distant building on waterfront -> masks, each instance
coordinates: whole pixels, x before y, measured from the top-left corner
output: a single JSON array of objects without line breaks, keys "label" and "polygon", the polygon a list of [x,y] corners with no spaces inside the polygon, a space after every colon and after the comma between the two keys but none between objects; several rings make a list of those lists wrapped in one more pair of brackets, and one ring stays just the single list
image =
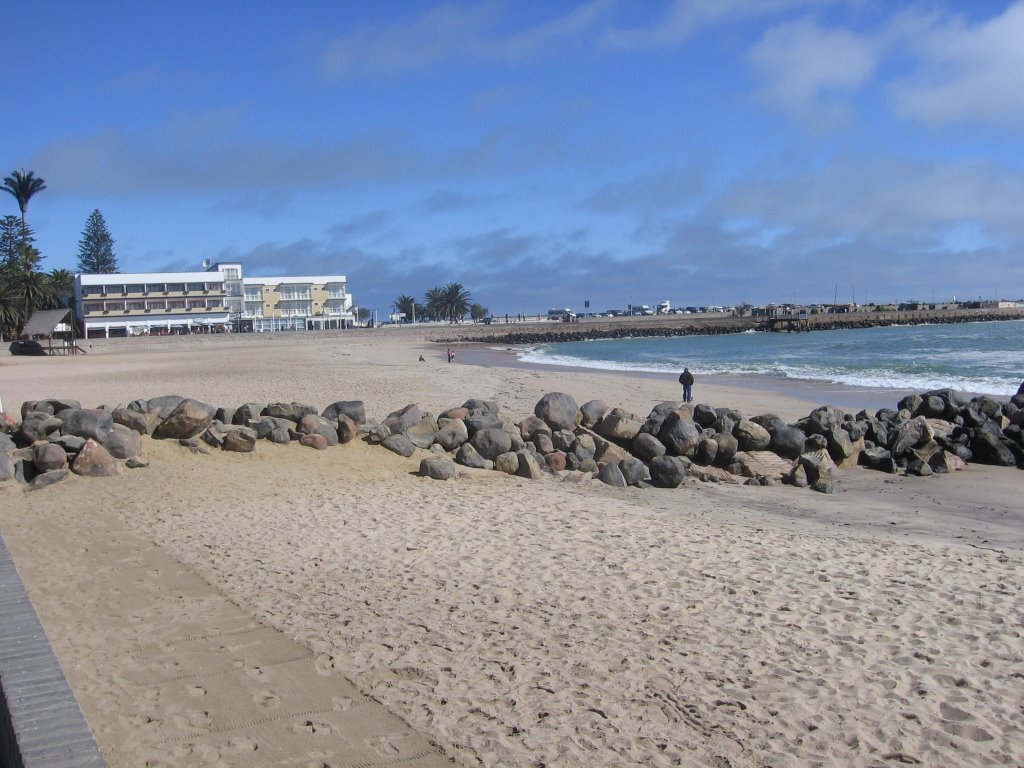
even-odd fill
[{"label": "distant building on waterfront", "polygon": [[75,309],[83,337],[90,338],[220,332],[258,332],[345,329],[353,326],[352,298],[344,275],[260,277],[244,277],[242,262],[211,263],[206,262],[203,271],[185,272],[110,274],[80,274],[75,276]]}]

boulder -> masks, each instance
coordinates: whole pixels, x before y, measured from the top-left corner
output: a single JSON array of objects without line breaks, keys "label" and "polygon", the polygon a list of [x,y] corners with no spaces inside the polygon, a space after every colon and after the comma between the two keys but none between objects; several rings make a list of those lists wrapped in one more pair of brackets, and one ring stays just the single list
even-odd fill
[{"label": "boulder", "polygon": [[422,421],[425,415],[416,404],[410,404],[400,409],[392,412],[387,415],[381,423],[388,428],[392,434],[398,434],[403,433],[410,427]]},{"label": "boulder", "polygon": [[781,425],[771,432],[771,438],[768,449],[780,456],[792,460],[798,459],[805,449],[806,435],[799,429],[786,425]]},{"label": "boulder", "polygon": [[739,449],[737,439],[730,433],[716,433],[714,439],[717,444],[717,449],[715,463],[719,466],[724,466],[729,464]]},{"label": "boulder", "polygon": [[546,434],[541,433],[534,436],[532,443],[539,454],[544,455],[552,453],[555,449],[552,439]]},{"label": "boulder", "polygon": [[516,453],[518,464],[514,475],[521,477],[534,480],[540,479],[544,476],[544,472],[536,456],[532,453],[526,450],[521,450]]},{"label": "boulder", "polygon": [[591,430],[598,423],[599,423],[609,409],[606,403],[602,400],[591,400],[580,406],[581,420],[581,425]]},{"label": "boulder", "polygon": [[190,398],[186,398],[181,401],[178,406],[173,409],[154,431],[153,436],[158,439],[178,439],[189,438],[197,436],[207,429],[212,422],[216,412],[216,408],[212,406]]},{"label": "boulder", "polygon": [[577,439],[576,434],[569,430],[554,430],[551,436],[553,445],[556,450],[568,452],[573,450],[575,444]]},{"label": "boulder", "polygon": [[119,474],[119,467],[113,456],[99,443],[91,439],[87,439],[81,451],[77,454],[71,466],[71,471],[78,475],[92,477],[107,477]]},{"label": "boulder", "polygon": [[545,394],[535,406],[534,414],[543,420],[553,429],[571,429],[576,426],[579,415],[579,409],[573,397],[565,393],[553,392]]},{"label": "boulder", "polygon": [[280,402],[269,403],[264,410],[264,414],[272,417],[286,419],[296,424],[300,421],[302,417],[308,414],[318,415],[319,411],[314,405],[295,402],[288,403]]},{"label": "boulder", "polygon": [[647,466],[643,462],[635,458],[621,460],[618,465],[620,471],[627,485],[638,487],[643,487],[646,475]]},{"label": "boulder", "polygon": [[698,464],[707,466],[715,463],[718,451],[718,443],[715,439],[703,436],[693,453],[693,460]]},{"label": "boulder", "polygon": [[718,414],[711,406],[704,404],[698,404],[693,406],[692,415],[693,421],[703,428],[712,428],[718,418]]},{"label": "boulder", "polygon": [[323,437],[326,442],[326,446],[333,446],[338,444],[339,440],[336,425],[337,419],[332,420],[314,413],[306,413],[299,419],[296,430],[301,436],[318,435]]},{"label": "boulder", "polygon": [[670,414],[676,411],[682,411],[689,415],[692,421],[692,410],[687,404],[676,401],[666,401],[656,405],[651,411],[644,423],[641,431],[647,433],[657,436],[660,432],[666,420]]},{"label": "boulder", "polygon": [[438,429],[435,439],[437,444],[447,451],[454,451],[469,440],[469,434],[465,422],[461,419],[446,418],[440,421]]},{"label": "boulder", "polygon": [[689,412],[679,409],[671,412],[665,419],[658,436],[659,440],[665,445],[669,453],[680,455],[689,455],[696,447],[703,435],[700,429],[690,418]]},{"label": "boulder", "polygon": [[139,456],[142,452],[141,436],[139,432],[116,423],[101,443],[110,453],[114,457],[118,459],[126,459]]},{"label": "boulder", "polygon": [[448,409],[440,414],[439,418],[464,420],[469,415],[470,410],[462,406]]},{"label": "boulder", "polygon": [[662,456],[666,454],[667,450],[663,443],[653,435],[645,432],[640,432],[634,439],[632,445],[632,451],[636,456],[645,461],[649,461],[658,456]]},{"label": "boulder", "polygon": [[818,450],[800,455],[799,464],[804,468],[808,482],[812,486],[819,481],[827,482],[837,478],[837,468],[827,450]]},{"label": "boulder", "polygon": [[970,449],[976,462],[1000,466],[1015,466],[1017,462],[1012,450],[992,433],[982,430],[977,430],[970,442]]},{"label": "boulder", "polygon": [[244,427],[237,427],[226,432],[221,446],[224,451],[246,453],[254,451],[256,442],[256,432],[252,429]]},{"label": "boulder", "polygon": [[811,412],[808,417],[797,423],[807,435],[816,434],[825,436],[833,429],[840,427],[844,420],[843,412],[831,406],[822,406]]},{"label": "boulder", "polygon": [[257,419],[264,415],[267,405],[266,403],[246,403],[236,409],[234,413],[232,423],[240,425],[246,425],[252,420]]},{"label": "boulder", "polygon": [[156,397],[144,402],[146,406],[145,413],[153,414],[161,420],[166,419],[186,398],[179,395],[167,395]]},{"label": "boulder", "polygon": [[608,414],[597,424],[595,431],[603,437],[623,443],[629,443],[639,434],[642,426],[640,422],[619,414]]},{"label": "boulder", "polygon": [[902,457],[911,449],[922,445],[933,438],[932,430],[924,417],[916,417],[906,421],[898,426],[895,431],[890,437],[888,447],[895,459]]},{"label": "boulder", "polygon": [[405,435],[399,434],[391,434],[382,441],[381,445],[391,451],[405,457],[411,457],[417,448]]},{"label": "boulder", "polygon": [[682,484],[686,477],[686,464],[678,457],[668,455],[652,458],[649,466],[652,484],[660,488],[675,488]]},{"label": "boulder", "polygon": [[516,474],[519,469],[519,453],[508,451],[497,456],[493,461],[495,470],[511,475]]},{"label": "boulder", "polygon": [[337,425],[338,442],[344,444],[350,442],[355,438],[359,430],[359,425],[354,419],[345,414],[339,414],[336,418]]},{"label": "boulder", "polygon": [[464,419],[468,432],[471,437],[481,430],[496,428],[500,429],[505,426],[498,414],[479,410],[469,411],[469,413]]},{"label": "boulder", "polygon": [[567,469],[569,464],[569,455],[562,451],[556,451],[544,455],[545,462],[550,469],[554,471],[559,472]]},{"label": "boulder", "polygon": [[455,461],[464,466],[481,469],[485,468],[487,460],[482,457],[471,444],[467,442],[461,445],[458,450],[455,457]]},{"label": "boulder", "polygon": [[222,448],[227,429],[224,423],[215,419],[207,430],[202,434],[200,439],[206,444],[216,448]]},{"label": "boulder", "polygon": [[92,439],[102,443],[113,426],[113,420],[111,412],[99,409],[70,409],[62,412],[62,419],[61,433],[67,435],[73,435],[88,439]]},{"label": "boulder", "polygon": [[412,425],[405,430],[406,437],[415,445],[420,448],[429,448],[435,441],[438,431],[438,426],[436,421],[432,415],[428,413],[424,413],[420,421]]},{"label": "boulder", "polygon": [[762,451],[767,449],[771,441],[771,436],[765,428],[753,421],[744,419],[738,422],[734,429],[733,434],[737,439],[740,451]]},{"label": "boulder", "polygon": [[954,453],[944,450],[936,453],[930,458],[929,463],[934,473],[939,474],[949,473],[966,468],[966,462]]},{"label": "boulder", "polygon": [[499,455],[510,451],[512,447],[511,437],[501,428],[489,428],[477,431],[472,437],[470,442],[477,451],[483,458],[496,461]]},{"label": "boulder", "polygon": [[337,401],[328,406],[324,410],[321,415],[328,420],[338,420],[340,416],[345,416],[357,425],[361,425],[366,423],[365,405],[363,401]]},{"label": "boulder", "polygon": [[596,446],[593,459],[599,463],[616,463],[624,459],[632,458],[631,454],[624,448],[614,443],[599,436],[596,436],[594,441]]},{"label": "boulder", "polygon": [[500,410],[499,404],[495,401],[476,398],[472,398],[464,402],[462,407],[470,411],[478,411],[483,413],[498,414]]},{"label": "boulder", "polygon": [[611,463],[603,465],[598,474],[598,480],[607,485],[617,488],[625,488],[627,484],[626,480],[618,464]]},{"label": "boulder", "polygon": [[55,469],[42,472],[33,477],[29,485],[29,490],[38,490],[52,485],[66,479],[69,475],[69,470],[65,467]]},{"label": "boulder", "polygon": [[128,408],[116,408],[111,413],[112,420],[114,424],[119,424],[140,434],[147,434],[149,422],[142,413]]},{"label": "boulder", "polygon": [[63,448],[53,443],[38,443],[33,448],[33,462],[36,468],[41,472],[47,472],[53,470],[57,470],[66,467],[68,462],[67,455]]},{"label": "boulder", "polygon": [[287,429],[287,428],[275,427],[266,435],[266,439],[273,443],[281,445],[288,445],[291,441],[291,430]]},{"label": "boulder", "polygon": [[41,412],[29,412],[23,420],[19,429],[19,433],[24,442],[31,443],[42,440],[47,440],[51,435],[59,434],[63,422],[55,416]]},{"label": "boulder", "polygon": [[0,432],[0,453],[4,453],[12,451],[17,447],[15,442],[7,434]]},{"label": "boulder", "polygon": [[868,469],[890,473],[897,473],[897,468],[890,452],[882,447],[868,448],[861,452],[858,458],[858,463]]},{"label": "boulder", "polygon": [[810,488],[817,492],[827,494],[836,494],[841,492],[842,488],[840,482],[834,478],[829,480],[817,480],[810,484]]},{"label": "boulder", "polygon": [[572,448],[572,453],[581,461],[585,461],[594,459],[597,447],[593,436],[587,433],[576,434],[576,438]]},{"label": "boulder", "polygon": [[923,477],[932,476],[934,473],[931,467],[927,462],[916,457],[912,457],[907,461],[906,472],[907,476],[919,476]]},{"label": "boulder", "polygon": [[836,427],[824,435],[827,442],[827,449],[834,462],[841,464],[854,455],[854,447],[848,432],[840,427]]},{"label": "boulder", "polygon": [[418,473],[422,476],[437,480],[448,480],[456,477],[457,472],[455,463],[449,457],[440,455],[426,457],[421,460]]},{"label": "boulder", "polygon": [[540,434],[551,436],[552,430],[543,419],[537,416],[531,415],[519,422],[518,428],[522,438],[525,441],[532,441],[536,435]]},{"label": "boulder", "polygon": [[326,450],[330,445],[327,437],[322,434],[316,433],[311,433],[307,434],[301,434],[298,441],[301,445],[319,450]]}]

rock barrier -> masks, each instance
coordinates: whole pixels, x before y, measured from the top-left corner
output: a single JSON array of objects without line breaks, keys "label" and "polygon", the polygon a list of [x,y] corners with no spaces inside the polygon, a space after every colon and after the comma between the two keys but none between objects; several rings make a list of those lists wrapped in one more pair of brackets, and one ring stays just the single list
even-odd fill
[{"label": "rock barrier", "polygon": [[143,454],[145,439],[172,440],[194,453],[255,451],[261,440],[325,450],[361,438],[405,457],[429,451],[420,463],[420,475],[436,479],[458,478],[457,466],[498,471],[530,479],[549,477],[598,480],[610,486],[676,488],[691,480],[771,485],[782,483],[827,493],[840,492],[840,470],[857,466],[888,473],[921,476],[951,473],[973,462],[1024,469],[1024,384],[1008,402],[984,396],[967,399],[949,388],[904,397],[895,408],[852,414],[824,405],[791,424],[773,414],[748,416],[734,409],[669,401],[658,404],[646,415],[634,414],[598,399],[579,404],[567,393],[544,394],[531,415],[513,419],[494,401],[471,399],[436,416],[411,403],[376,422],[367,420],[364,402],[338,400],[322,410],[305,402],[247,403],[237,407],[217,407],[188,397],[168,395],[115,407],[83,408],[77,400],[51,399],[23,402],[20,417],[0,413],[0,482],[21,483],[34,491],[72,476],[105,477],[149,465]]}]

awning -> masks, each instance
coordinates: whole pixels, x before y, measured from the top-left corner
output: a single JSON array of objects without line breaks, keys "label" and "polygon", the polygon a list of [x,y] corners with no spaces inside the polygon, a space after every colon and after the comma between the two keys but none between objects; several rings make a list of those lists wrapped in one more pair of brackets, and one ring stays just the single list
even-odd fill
[{"label": "awning", "polygon": [[42,336],[49,337],[71,312],[71,309],[66,308],[54,310],[35,311],[26,323],[21,333],[27,337]]}]

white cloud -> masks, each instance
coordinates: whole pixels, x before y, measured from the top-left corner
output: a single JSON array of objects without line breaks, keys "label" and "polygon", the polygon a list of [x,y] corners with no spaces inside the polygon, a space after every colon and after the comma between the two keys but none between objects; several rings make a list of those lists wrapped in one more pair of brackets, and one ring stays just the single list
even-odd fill
[{"label": "white cloud", "polygon": [[816,128],[831,128],[848,119],[846,99],[866,84],[875,72],[882,53],[880,41],[841,28],[825,29],[809,18],[770,27],[750,51],[749,59],[765,81],[759,95],[770,106],[790,114]]},{"label": "white cloud", "polygon": [[991,123],[1006,126],[1024,127],[1024,1],[1008,7],[1001,15],[973,25],[958,19],[932,26],[906,41],[912,52],[919,56],[920,66],[915,73],[894,83],[890,92],[896,112],[903,117],[915,119],[933,125],[955,122]]}]

